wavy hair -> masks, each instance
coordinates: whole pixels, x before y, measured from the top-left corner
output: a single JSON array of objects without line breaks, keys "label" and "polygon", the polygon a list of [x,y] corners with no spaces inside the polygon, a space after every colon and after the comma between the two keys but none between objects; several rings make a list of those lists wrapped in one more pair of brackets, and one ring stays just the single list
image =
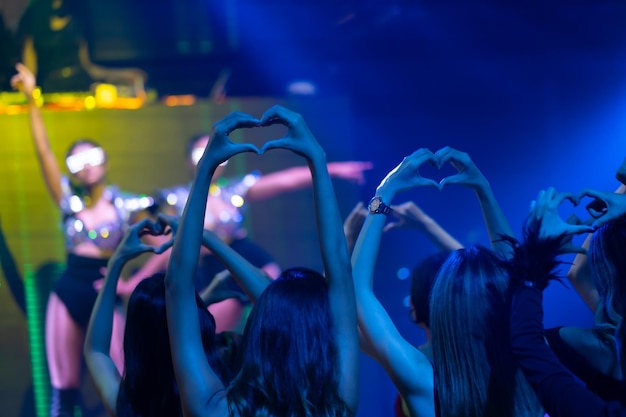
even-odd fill
[{"label": "wavy hair", "polygon": [[245,417],[337,417],[350,415],[347,405],[343,401],[338,392],[337,361],[337,350],[333,336],[333,327],[326,280],[321,274],[306,268],[292,268],[285,271],[267,287],[254,306],[244,329],[243,341],[244,349],[241,370],[227,391],[230,414]]},{"label": "wavy hair", "polygon": [[[183,415],[173,368],[166,317],[164,274],[157,274],[140,282],[132,293],[128,303],[127,316],[124,338],[125,371],[120,386],[116,404],[118,417],[169,417]],[[207,310],[200,298],[196,295],[202,341],[208,361],[219,376],[227,375],[219,359],[215,346],[215,322],[213,317]]]},{"label": "wavy hair", "polygon": [[518,366],[511,352],[509,335],[510,295],[508,290],[509,276],[504,262],[490,250],[479,245],[454,251],[440,269],[431,294],[431,325],[435,384],[443,417],[520,417],[543,416],[539,402]]},{"label": "wavy hair", "polygon": [[624,256],[624,248],[626,248],[626,217],[622,216],[604,225],[595,231],[590,243],[589,254],[589,262],[591,274],[595,285],[599,293],[599,304],[595,315],[596,333],[601,340],[609,344],[614,351],[619,362],[622,374],[626,376],[626,325],[623,318],[626,311],[626,256]]}]

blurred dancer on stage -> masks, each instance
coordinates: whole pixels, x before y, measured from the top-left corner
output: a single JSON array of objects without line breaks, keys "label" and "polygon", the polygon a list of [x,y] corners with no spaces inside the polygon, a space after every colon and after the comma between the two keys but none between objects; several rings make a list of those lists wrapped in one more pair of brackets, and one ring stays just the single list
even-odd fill
[{"label": "blurred dancer on stage", "polygon": [[[19,63],[16,67],[18,73],[11,80],[13,87],[21,89],[28,98],[31,128],[35,147],[45,184],[54,202],[60,209],[67,253],[66,270],[56,284],[49,298],[46,315],[46,350],[52,389],[51,417],[73,416],[74,407],[80,403],[79,392],[84,334],[97,294],[92,283],[102,277],[102,271],[119,242],[134,213],[151,205],[151,199],[138,197],[123,193],[115,186],[108,185],[106,180],[107,164],[106,152],[97,144],[90,139],[81,139],[73,143],[67,153],[65,161],[70,177],[63,175],[55,155],[52,153],[41,113],[32,95],[37,82],[31,71]],[[122,358],[121,337],[113,337],[111,353],[121,370]],[[116,314],[114,334],[121,335],[123,331],[122,315]],[[145,276],[151,275],[148,266],[136,273]]]}]

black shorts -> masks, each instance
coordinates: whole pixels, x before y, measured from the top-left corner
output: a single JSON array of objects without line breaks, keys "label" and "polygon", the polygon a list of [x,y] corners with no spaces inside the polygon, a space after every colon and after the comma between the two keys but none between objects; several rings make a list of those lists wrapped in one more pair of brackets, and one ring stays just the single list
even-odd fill
[{"label": "black shorts", "polygon": [[80,256],[73,254],[68,254],[66,269],[57,282],[53,290],[67,308],[71,317],[81,328],[86,329],[98,294],[93,285],[96,280],[103,278],[101,269],[107,266],[108,259],[102,258],[93,258]]}]

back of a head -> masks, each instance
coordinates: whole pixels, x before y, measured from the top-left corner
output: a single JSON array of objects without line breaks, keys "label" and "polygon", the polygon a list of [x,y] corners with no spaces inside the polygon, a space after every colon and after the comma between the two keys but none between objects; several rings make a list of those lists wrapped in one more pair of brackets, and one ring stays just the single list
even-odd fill
[{"label": "back of a head", "polygon": [[317,272],[304,268],[293,268],[285,271],[271,283],[254,305],[245,327],[243,340],[244,348],[241,371],[229,389],[228,394],[230,406],[235,409],[240,417],[249,417],[261,415],[302,417],[343,415],[343,410],[347,408],[338,394],[337,373],[337,357],[326,279]]},{"label": "back of a head", "polygon": [[411,301],[415,314],[415,323],[423,323],[426,327],[430,327],[430,298],[435,279],[441,267],[449,256],[450,252],[440,252],[426,258],[412,270],[411,277],[411,284],[410,295]]},{"label": "back of a head", "polygon": [[514,416],[525,417],[541,415],[540,406],[531,388],[518,368],[511,353],[509,335],[510,300],[508,292],[508,273],[501,260],[490,250],[478,245],[453,252],[441,268],[434,285],[431,296],[431,326],[434,370],[436,377],[436,384],[443,417],[501,417]]},{"label": "back of a head", "polygon": [[[182,412],[172,362],[166,316],[164,274],[158,274],[141,281],[132,293],[128,303],[124,340],[125,372],[121,382],[117,403],[118,417],[151,416],[178,416]],[[214,346],[215,326],[213,318],[200,303],[198,307],[202,340],[208,358],[217,358]]]},{"label": "back of a head", "polygon": [[591,274],[600,296],[600,301],[596,315],[596,324],[600,337],[616,346],[617,352],[621,352],[623,372],[626,372],[626,327],[623,318],[626,313],[626,256],[624,256],[624,248],[626,248],[626,216],[622,216],[604,225],[594,232],[589,249],[589,262]]}]

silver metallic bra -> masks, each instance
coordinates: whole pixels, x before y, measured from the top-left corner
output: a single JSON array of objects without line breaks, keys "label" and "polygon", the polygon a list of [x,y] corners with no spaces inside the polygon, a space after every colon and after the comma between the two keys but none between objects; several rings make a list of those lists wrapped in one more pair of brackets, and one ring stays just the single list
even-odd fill
[{"label": "silver metallic bra", "polygon": [[76,215],[85,209],[85,201],[72,190],[68,177],[62,177],[61,183],[62,189],[61,209],[63,214],[62,226],[65,237],[66,250],[71,251],[79,245],[85,242],[91,242],[101,249],[111,251],[115,249],[122,239],[133,213],[146,209],[154,204],[154,199],[148,196],[123,193],[115,186],[108,186],[103,194],[103,198],[111,202],[117,212],[117,220],[104,222],[92,229],[87,229],[84,224]]},{"label": "silver metallic bra", "polygon": [[[234,178],[219,178],[210,186],[205,219],[205,227],[211,230],[223,239],[244,238],[246,233],[243,227],[244,214],[246,207],[245,197],[248,191],[260,179],[260,173],[256,171],[242,177]],[[173,209],[177,216],[182,216],[190,191],[190,185],[181,185],[170,188],[158,190],[155,197],[160,208],[169,207]]]}]

